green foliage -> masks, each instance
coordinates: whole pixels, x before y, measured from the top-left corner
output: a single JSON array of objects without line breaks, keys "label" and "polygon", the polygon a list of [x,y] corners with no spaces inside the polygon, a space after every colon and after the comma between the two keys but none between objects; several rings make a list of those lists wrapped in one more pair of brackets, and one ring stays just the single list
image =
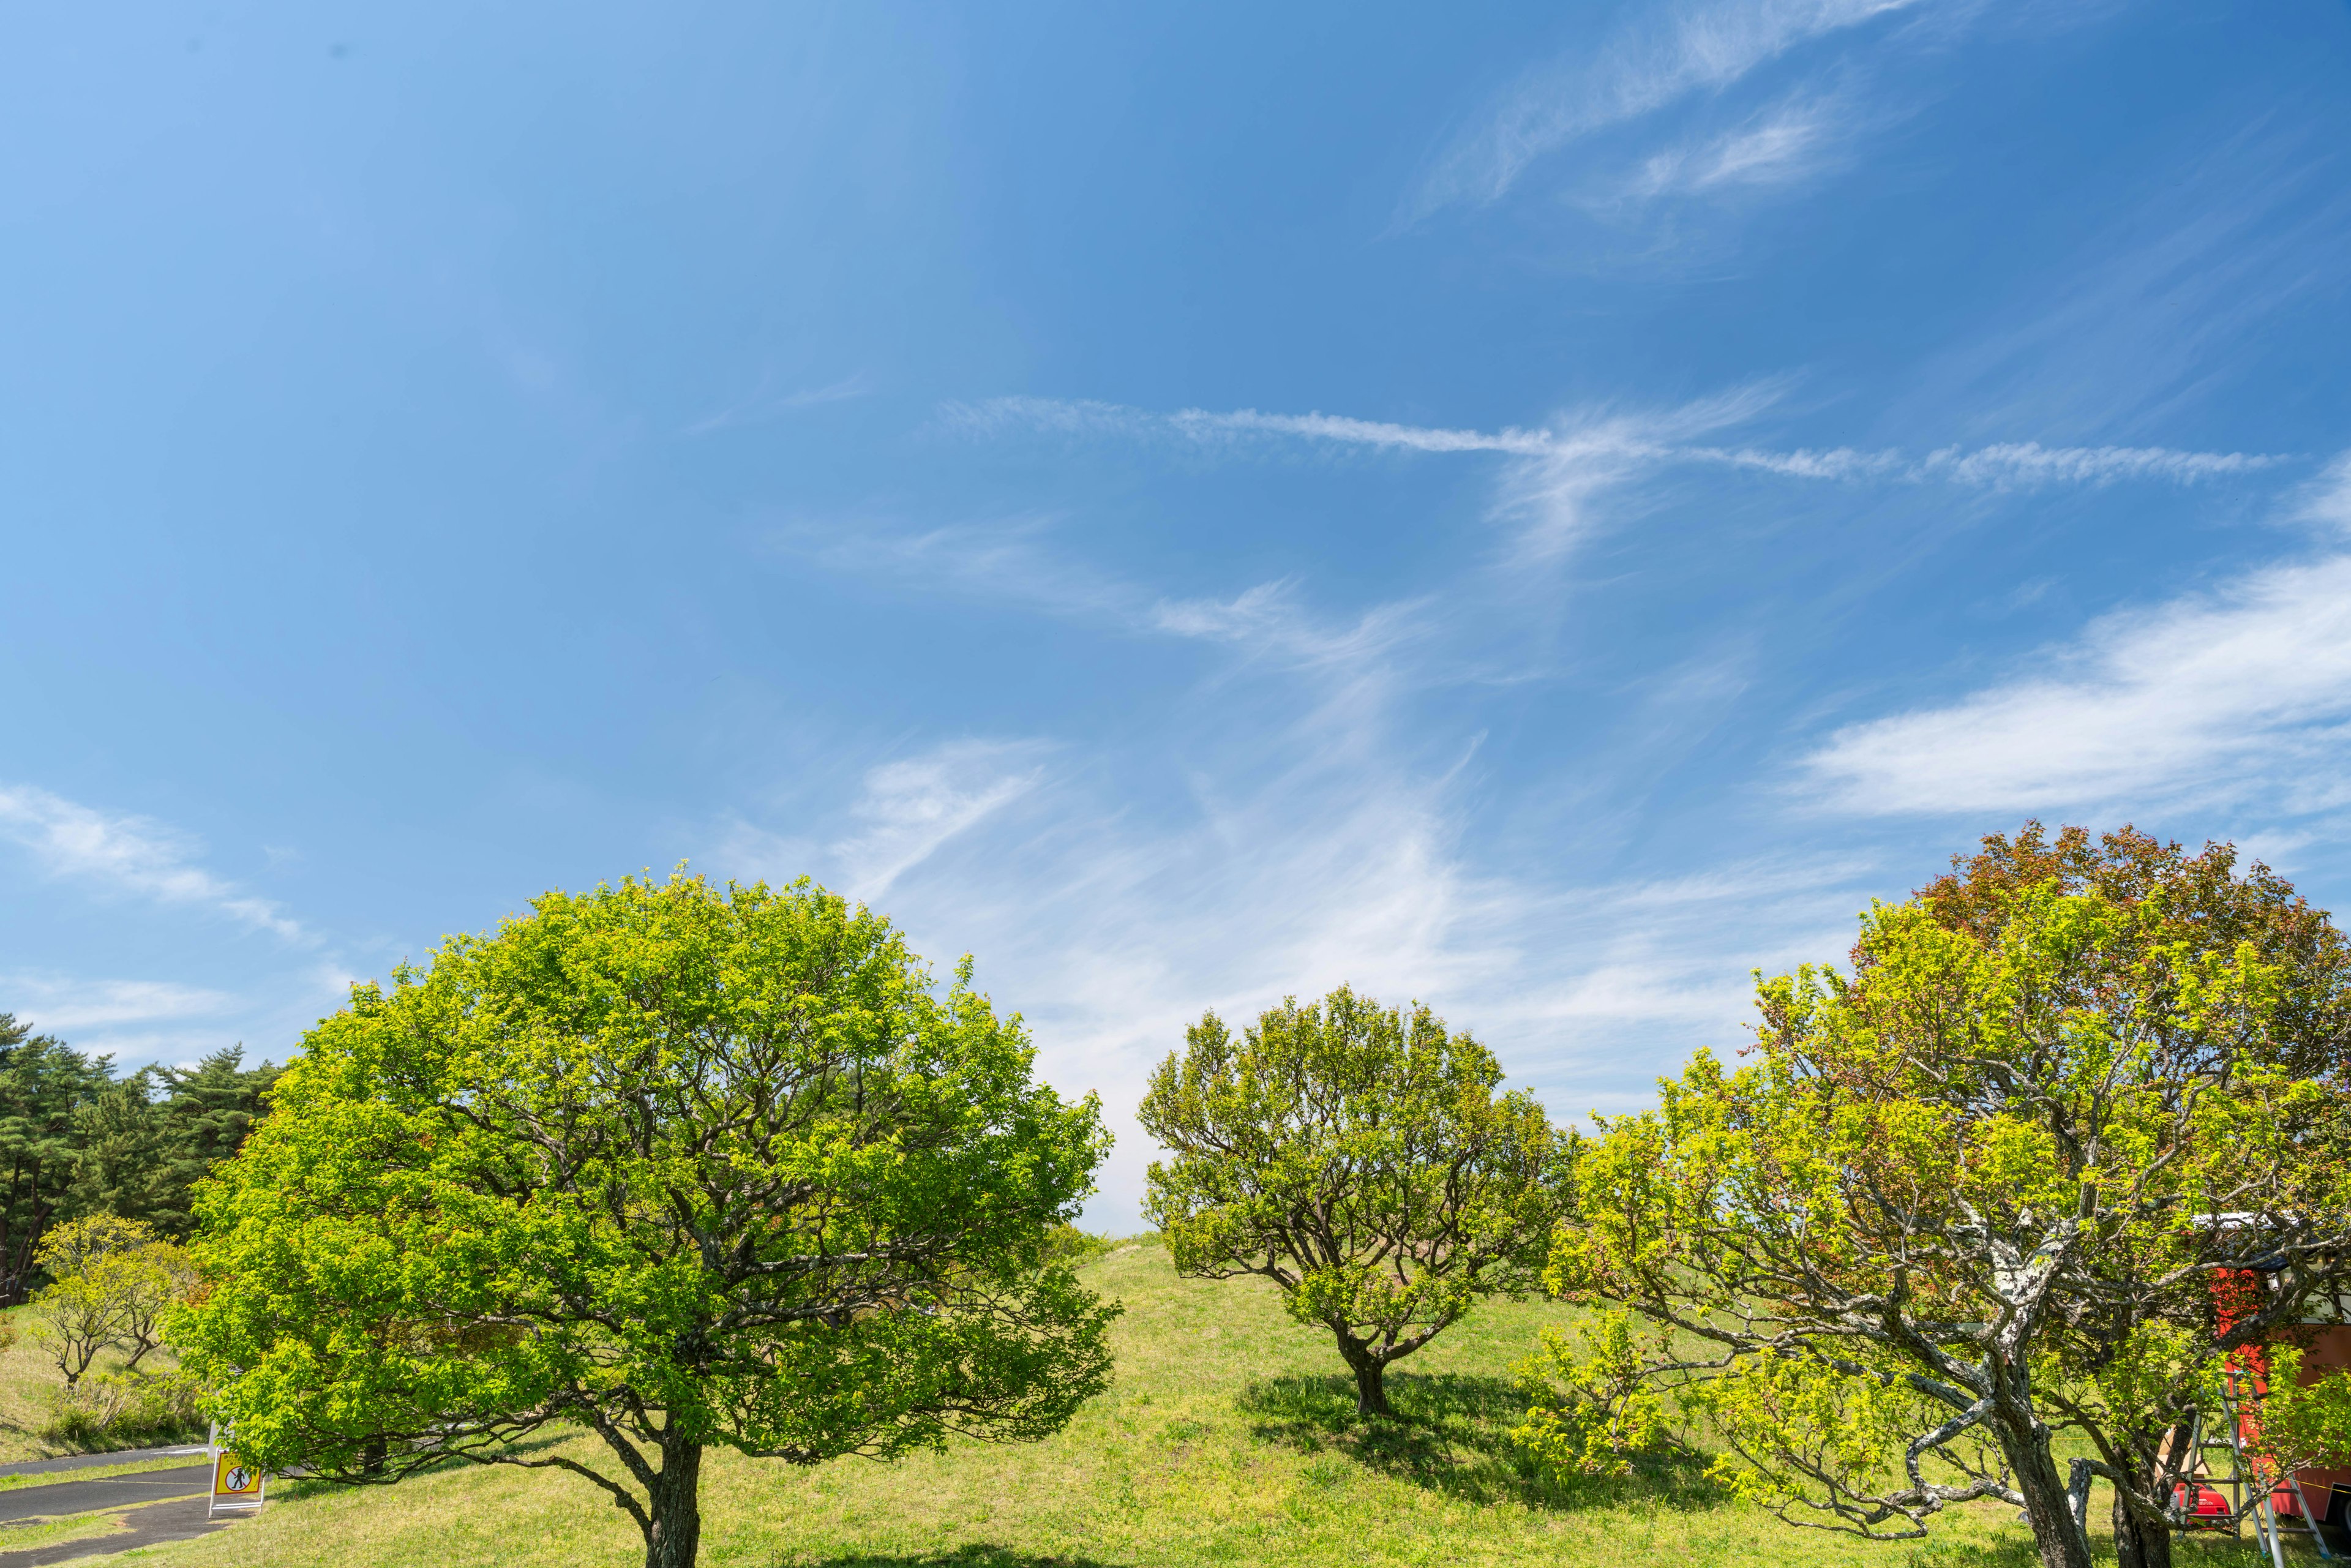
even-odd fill
[{"label": "green foliage", "polygon": [[1102,1256],[1114,1245],[1113,1239],[1083,1230],[1074,1224],[1061,1223],[1054,1226],[1048,1231],[1044,1256],[1050,1261],[1076,1267]]},{"label": "green foliage", "polygon": [[31,1309],[37,1337],[55,1361],[68,1390],[76,1387],[103,1351],[118,1348],[127,1355],[123,1375],[135,1378],[141,1360],[159,1347],[163,1318],[194,1283],[185,1249],[162,1239],[145,1222],[97,1214],[52,1227],[40,1244],[36,1260],[53,1280],[35,1299]]},{"label": "green foliage", "polygon": [[[2341,1283],[2351,1255],[2351,1172],[2324,1155],[2323,1133],[2340,1123],[2339,1092],[2277,1067],[2277,1035],[2309,1012],[2292,967],[2264,960],[2250,940],[2226,952],[2180,937],[2160,885],[2133,904],[2042,884],[2002,892],[1997,920],[1972,930],[1921,902],[1865,915],[1853,977],[1808,969],[1762,983],[1754,1059],[1733,1072],[1702,1053],[1649,1113],[1610,1120],[1573,1155],[1577,1219],[1559,1231],[1546,1280],[1565,1299],[1618,1308],[1625,1339],[1550,1358],[1551,1388],[1528,1424],[1528,1446],[1554,1463],[1603,1468],[1656,1437],[1657,1412],[1704,1417],[1729,1443],[1719,1473],[1789,1518],[1872,1535],[1918,1536],[1929,1516],[1971,1497],[1997,1496],[2026,1508],[2045,1563],[2080,1566],[2088,1551],[2051,1453],[2053,1431],[2078,1430],[2133,1517],[2159,1519],[2180,1459],[2141,1442],[2205,1404],[2229,1350],[2273,1333]],[[2261,1261],[2274,1287],[2216,1332],[2210,1294],[2214,1270]]]},{"label": "green foliage", "polygon": [[2351,1067],[2351,939],[2258,860],[2240,870],[2234,845],[2211,842],[2191,854],[2178,841],[2161,841],[2127,826],[2095,837],[2081,827],[2063,827],[2053,839],[2038,821],[2027,821],[2017,833],[1987,835],[1974,856],[1953,856],[1952,870],[1918,891],[1918,901],[1938,923],[1984,940],[1996,936],[2019,891],[2046,886],[2063,894],[2095,894],[2118,905],[2146,905],[2159,913],[2159,939],[2200,954],[2233,955],[2241,944],[2287,978],[2258,1047],[2271,1062],[2295,1076],[2341,1082]]},{"label": "green foliage", "polygon": [[1488,1294],[1522,1292],[1534,1283],[1559,1207],[1551,1179],[1555,1137],[1541,1106],[1524,1092],[1496,1095],[1501,1072],[1490,1051],[1416,1004],[1409,1016],[1342,988],[1317,1004],[1287,1000],[1235,1038],[1213,1012],[1186,1031],[1186,1051],[1162,1062],[1138,1111],[1140,1123],[1176,1157],[1150,1166],[1145,1217],[1163,1230],[1179,1271],[1212,1279],[1257,1274],[1277,1282],[1296,1322],[1327,1327],[1357,1380],[1360,1410],[1384,1414],[1384,1368],[1425,1345]]},{"label": "green foliage", "polygon": [[115,1214],[146,1220],[167,1239],[184,1241],[194,1228],[193,1189],[214,1165],[234,1154],[262,1113],[265,1097],[281,1070],[270,1062],[246,1069],[241,1048],[228,1048],[204,1057],[194,1068],[149,1067],[107,1086],[76,1108],[73,1124],[75,1170],[70,1207],[74,1212]]},{"label": "green foliage", "polygon": [[1534,1402],[1510,1438],[1534,1460],[1560,1473],[1619,1478],[1631,1473],[1633,1457],[1668,1446],[1675,1427],[1667,1397],[1648,1382],[1641,1357],[1641,1339],[1631,1314],[1620,1309],[1591,1312],[1572,1334],[1548,1325],[1541,1331],[1537,1352],[1517,1368],[1521,1389]]},{"label": "green foliage", "polygon": [[111,1083],[106,1058],[88,1058],[48,1035],[35,1036],[11,1015],[0,1013],[0,1307],[23,1302],[39,1279],[36,1252],[50,1223],[70,1210],[70,1191],[78,1168],[77,1113]]},{"label": "green foliage", "polygon": [[[255,1461],[348,1480],[395,1479],[446,1458],[571,1469],[602,1487],[643,1531],[649,1563],[689,1565],[696,1551],[700,1455],[711,1444],[803,1463],[935,1447],[951,1432],[1019,1441],[1053,1432],[1107,1380],[1106,1309],[1046,1255],[1051,1227],[1073,1218],[1108,1143],[1092,1097],[1071,1106],[1030,1079],[1031,1051],[1017,1019],[998,1019],[963,966],[943,996],[887,922],[809,884],[718,888],[684,875],[542,898],[492,936],[451,937],[425,970],[400,968],[390,989],[355,986],[350,1007],[317,1026],[274,1092],[272,1113],[199,1194],[199,1257],[212,1292],[172,1326],[184,1362],[220,1388],[216,1407]],[[592,1429],[616,1465],[514,1446],[544,1427]]]},{"label": "green foliage", "polygon": [[49,1447],[83,1452],[110,1450],[202,1439],[207,1427],[201,1407],[202,1388],[186,1372],[135,1373],[119,1370],[93,1375],[54,1394],[48,1416],[37,1434]]},{"label": "green foliage", "polygon": [[24,1301],[45,1280],[37,1251],[51,1225],[81,1216],[113,1215],[147,1221],[163,1239],[183,1242],[193,1227],[192,1188],[211,1165],[233,1153],[261,1113],[263,1098],[279,1071],[270,1063],[246,1070],[238,1047],[214,1052],[191,1070],[152,1066],[114,1080],[109,1058],[85,1055],[0,1013],[0,1307]]},{"label": "green foliage", "polygon": [[[1367,1423],[1355,1416],[1353,1383],[1320,1337],[1299,1333],[1270,1281],[1180,1279],[1159,1248],[1129,1248],[1081,1270],[1082,1281],[1127,1307],[1111,1332],[1117,1381],[1053,1438],[1035,1446],[958,1443],[888,1466],[778,1467],[716,1449],[707,1459],[705,1559],[747,1568],[2028,1568],[2033,1549],[2011,1506],[1986,1502],[1937,1519],[1936,1539],[1893,1549],[1785,1526],[1706,1479],[1706,1458],[1646,1457],[1622,1479],[1551,1475],[1524,1463],[1505,1435],[1523,1411],[1509,1373],[1543,1323],[1572,1329],[1578,1313],[1552,1301],[1493,1300],[1390,1374],[1395,1418]],[[387,1490],[277,1482],[263,1517],[168,1552],[172,1568],[605,1568],[633,1558],[637,1532],[613,1510],[580,1506],[580,1486],[551,1472],[464,1467]],[[2183,1541],[2179,1568],[2267,1568],[2267,1556],[2224,1535]]]},{"label": "green foliage", "polygon": [[2351,1468],[2351,1375],[2339,1369],[2313,1374],[2304,1383],[2302,1348],[2289,1343],[2273,1347],[2263,1353],[2268,1364],[2263,1395],[2258,1405],[2258,1453],[2273,1476],[2303,1468]]}]

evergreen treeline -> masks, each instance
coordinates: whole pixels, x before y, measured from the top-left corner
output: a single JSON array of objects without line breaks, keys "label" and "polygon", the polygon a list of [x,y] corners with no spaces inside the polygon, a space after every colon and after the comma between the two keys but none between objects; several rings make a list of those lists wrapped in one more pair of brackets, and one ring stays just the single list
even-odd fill
[{"label": "evergreen treeline", "polygon": [[281,1070],[270,1062],[246,1069],[241,1047],[214,1052],[193,1068],[147,1067],[117,1079],[109,1056],[89,1056],[0,1012],[0,1306],[22,1304],[41,1281],[36,1249],[52,1226],[87,1215],[108,1214],[145,1221],[169,1240],[185,1240],[193,1228],[192,1186],[213,1163],[235,1152],[261,1112],[262,1096]]}]

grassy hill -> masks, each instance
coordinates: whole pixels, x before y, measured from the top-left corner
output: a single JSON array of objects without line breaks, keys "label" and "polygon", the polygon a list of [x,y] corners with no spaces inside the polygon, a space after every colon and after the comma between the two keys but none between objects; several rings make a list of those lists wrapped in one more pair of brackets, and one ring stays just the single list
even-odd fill
[{"label": "grassy hill", "polygon": [[[705,1463],[704,1563],[714,1568],[1048,1568],[1228,1563],[1288,1568],[1371,1568],[1384,1564],[1581,1565],[1880,1564],[1886,1568],[2030,1568],[2030,1538],[2010,1510],[1983,1506],[1926,1542],[1881,1546],[1792,1528],[1718,1495],[1695,1467],[1667,1466],[1624,1481],[1559,1485],[1521,1472],[1503,1435],[1522,1413],[1509,1372],[1557,1309],[1539,1303],[1492,1305],[1391,1374],[1390,1390],[1405,1420],[1365,1429],[1353,1422],[1352,1387],[1328,1340],[1290,1323],[1267,1286],[1178,1281],[1158,1247],[1119,1250],[1088,1267],[1092,1283],[1127,1305],[1117,1329],[1118,1382],[1053,1441],[1012,1448],[964,1444],[887,1467],[852,1460],[807,1471],[716,1452]],[[284,1487],[263,1518],[209,1539],[123,1559],[222,1568],[564,1568],[642,1562],[635,1529],[585,1482],[560,1473],[467,1469],[360,1492]],[[2214,1542],[2182,1553],[2200,1568],[2254,1563],[2250,1546]]]}]

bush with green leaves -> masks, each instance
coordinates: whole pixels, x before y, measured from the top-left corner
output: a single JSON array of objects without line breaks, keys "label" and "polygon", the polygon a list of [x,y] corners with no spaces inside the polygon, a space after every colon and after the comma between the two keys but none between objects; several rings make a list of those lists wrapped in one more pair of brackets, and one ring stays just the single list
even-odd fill
[{"label": "bush with green leaves", "polygon": [[41,1441],[57,1448],[99,1451],[202,1439],[206,1430],[202,1385],[183,1370],[142,1373],[106,1372],[90,1375],[70,1388],[58,1390],[47,1419],[37,1431]]},{"label": "bush with green leaves", "polygon": [[1389,1414],[1384,1372],[1461,1319],[1482,1295],[1523,1293],[1536,1284],[1559,1204],[1552,1173],[1557,1140],[1541,1106],[1525,1091],[1496,1093],[1502,1073],[1492,1053],[1466,1032],[1453,1032],[1426,1007],[1386,1008],[1343,987],[1314,1004],[1288,999],[1235,1036],[1212,1012],[1186,1031],[1186,1049],[1161,1063],[1138,1112],[1142,1124],[1173,1156],[1149,1166],[1145,1216],[1163,1231],[1178,1270],[1207,1279],[1258,1275],[1279,1285],[1296,1321],[1329,1329],[1356,1383],[1359,1414]]},{"label": "bush with green leaves", "polygon": [[[170,1331],[251,1461],[345,1481],[393,1480],[449,1459],[567,1469],[595,1484],[642,1529],[649,1568],[690,1568],[699,1549],[701,1458],[714,1445],[800,1464],[940,1446],[951,1432],[1008,1441],[1046,1437],[1108,1381],[1107,1307],[1047,1256],[1053,1227],[1074,1219],[1109,1142],[1092,1096],[1071,1104],[1031,1079],[1032,1051],[1017,1017],[1000,1018],[971,986],[968,959],[942,992],[888,922],[809,883],[717,887],[684,875],[546,896],[490,936],[451,937],[424,969],[403,967],[309,1032],[256,1134],[200,1190],[197,1256],[211,1289]],[[549,1431],[593,1433],[606,1462],[518,1439]]]}]

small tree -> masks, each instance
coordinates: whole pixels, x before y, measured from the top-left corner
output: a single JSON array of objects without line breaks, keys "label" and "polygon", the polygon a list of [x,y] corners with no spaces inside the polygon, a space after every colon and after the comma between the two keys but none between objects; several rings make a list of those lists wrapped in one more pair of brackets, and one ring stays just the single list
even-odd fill
[{"label": "small tree", "polygon": [[[1106,1307],[1043,1259],[1050,1227],[1073,1217],[1108,1143],[1092,1097],[1071,1105],[1029,1078],[1032,1053],[1019,1028],[970,988],[968,961],[943,997],[887,922],[809,884],[718,888],[683,876],[544,898],[491,936],[450,938],[426,971],[399,969],[390,990],[356,986],[350,1007],[316,1028],[274,1092],[271,1113],[199,1196],[199,1257],[211,1293],[172,1325],[186,1365],[212,1380],[247,1458],[346,1481],[392,1480],[447,1459],[566,1469],[601,1487],[643,1531],[648,1568],[690,1568],[698,1552],[700,1460],[713,1444],[799,1463],[939,1446],[950,1431],[1008,1441],[1048,1436],[1107,1382]],[[527,1433],[569,1427],[593,1432],[613,1464],[517,1443]]]},{"label": "small tree", "polygon": [[151,1225],[110,1215],[95,1215],[57,1225],[47,1233],[37,1253],[37,1262],[53,1280],[34,1300],[37,1333],[72,1390],[105,1350],[118,1347],[130,1352],[122,1371],[136,1374],[140,1361],[161,1344],[160,1324],[193,1281],[183,1249],[161,1239]]},{"label": "small tree", "polygon": [[[2141,1448],[2150,1411],[2176,1428],[2214,1406],[2226,1358],[2303,1319],[2316,1298],[2340,1295],[2351,1260],[2351,1176],[2323,1141],[2340,1118],[2339,1092],[2278,1068],[2280,1039],[2309,1014],[2287,966],[2263,960],[2249,940],[2223,954],[2163,936],[2174,913],[2160,888],[2129,904],[2044,883],[2001,893],[1998,920],[1970,930],[1924,901],[1865,915],[1853,977],[1807,970],[1761,985],[1756,1061],[1732,1072],[1702,1053],[1651,1113],[1612,1120],[1573,1156],[1576,1219],[1562,1228],[1547,1277],[1557,1292],[1599,1309],[1576,1344],[1553,1336],[1538,1362],[1552,1385],[1521,1433],[1536,1452],[1577,1468],[1604,1468],[1685,1418],[1703,1418],[1728,1449],[1718,1470],[1792,1521],[1877,1537],[1915,1538],[1942,1508],[1984,1496],[2022,1506],[2047,1568],[2086,1568],[2085,1496],[2093,1475],[2118,1490],[2125,1518],[2161,1522],[2191,1455],[2178,1442]],[[2215,1314],[2215,1278],[2258,1266],[2268,1288]],[[2095,1453],[2061,1477],[2051,1441],[2071,1427]]]},{"label": "small tree", "polygon": [[1145,1216],[1165,1231],[1177,1270],[1200,1278],[1266,1277],[1281,1288],[1292,1318],[1329,1328],[1356,1381],[1359,1414],[1388,1415],[1384,1371],[1459,1320],[1481,1295],[1521,1292],[1534,1285],[1557,1209],[1549,1180],[1555,1137],[1541,1107],[1524,1091],[1496,1096],[1501,1072],[1490,1051],[1416,1004],[1409,1016],[1343,988],[1303,1008],[1292,998],[1261,1016],[1238,1041],[1212,1012],[1186,1031],[1187,1050],[1163,1061],[1139,1110],[1140,1123],[1176,1156],[1150,1166]]}]

